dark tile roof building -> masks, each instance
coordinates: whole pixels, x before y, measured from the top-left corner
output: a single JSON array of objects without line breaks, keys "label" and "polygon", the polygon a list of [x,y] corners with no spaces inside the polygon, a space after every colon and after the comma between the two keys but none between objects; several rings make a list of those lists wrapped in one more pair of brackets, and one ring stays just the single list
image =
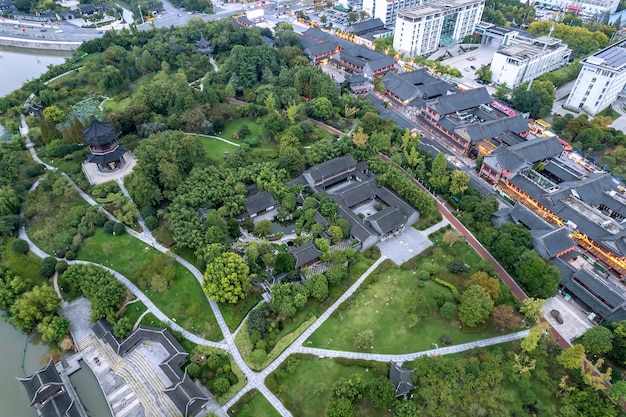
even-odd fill
[{"label": "dark tile roof building", "polygon": [[312,240],[300,246],[289,249],[289,253],[293,255],[296,261],[295,268],[299,269],[303,267],[307,267],[319,261],[322,252],[317,249],[314,244]]},{"label": "dark tile roof building", "polygon": [[18,378],[27,392],[28,397],[30,401],[30,405],[35,407],[39,416],[44,417],[81,417],[81,413],[78,406],[69,395],[65,386],[51,358],[46,366],[28,377]]},{"label": "dark tile roof building", "polygon": [[354,173],[357,167],[357,163],[352,156],[348,155],[349,156],[338,157],[314,166],[303,172],[303,175],[309,186],[316,191],[321,191],[338,183],[343,181]]},{"label": "dark tile roof building", "polygon": [[247,213],[249,217],[255,217],[262,214],[270,211],[274,209],[276,205],[276,202],[270,193],[266,191],[261,191],[251,196],[247,199],[245,204]]},{"label": "dark tile roof building", "polygon": [[95,163],[100,171],[107,172],[116,171],[125,165],[124,155],[126,151],[124,146],[117,141],[117,134],[112,124],[108,122],[103,122],[98,120],[93,116],[90,124],[82,130],[83,137],[86,144],[90,147],[90,151],[87,155],[88,162]]},{"label": "dark tile roof building", "polygon": [[96,336],[111,347],[119,356],[124,357],[129,354],[140,345],[146,341],[158,342],[168,353],[168,357],[158,366],[170,380],[171,384],[164,391],[184,417],[197,416],[211,399],[204,391],[199,388],[181,367],[187,362],[188,354],[180,344],[167,329],[162,329],[145,326],[141,326],[121,342],[113,335],[111,326],[103,320],[99,320],[92,328]]},{"label": "dark tile roof building", "polygon": [[390,369],[389,378],[396,390],[396,397],[400,397],[408,394],[412,390],[416,388],[412,382],[411,377],[413,370],[410,370],[397,365],[394,363],[390,363]]}]

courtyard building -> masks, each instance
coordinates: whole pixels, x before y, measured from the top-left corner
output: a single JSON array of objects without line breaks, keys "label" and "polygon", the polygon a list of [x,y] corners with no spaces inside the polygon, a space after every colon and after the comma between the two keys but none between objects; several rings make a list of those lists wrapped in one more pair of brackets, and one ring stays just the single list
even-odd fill
[{"label": "courtyard building", "polygon": [[123,145],[118,143],[117,138],[118,136],[112,124],[107,122],[102,122],[93,117],[91,123],[85,128],[82,131],[85,143],[90,146],[90,152],[87,156],[89,162],[97,165],[99,171],[104,172],[112,172],[121,169],[125,164],[124,155],[127,151]]}]

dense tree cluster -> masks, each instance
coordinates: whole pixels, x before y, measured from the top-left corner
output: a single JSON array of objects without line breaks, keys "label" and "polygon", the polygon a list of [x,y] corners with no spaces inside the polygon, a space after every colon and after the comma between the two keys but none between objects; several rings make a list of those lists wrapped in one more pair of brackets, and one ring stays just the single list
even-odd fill
[{"label": "dense tree cluster", "polygon": [[[580,27],[572,26],[565,23],[557,23],[551,36],[560,39],[571,48],[573,57],[579,57],[593,53],[605,47],[608,43],[608,38],[606,34],[601,31],[594,31]],[[539,36],[548,34],[552,25],[551,21],[542,20],[534,22],[529,25],[528,32]]]}]

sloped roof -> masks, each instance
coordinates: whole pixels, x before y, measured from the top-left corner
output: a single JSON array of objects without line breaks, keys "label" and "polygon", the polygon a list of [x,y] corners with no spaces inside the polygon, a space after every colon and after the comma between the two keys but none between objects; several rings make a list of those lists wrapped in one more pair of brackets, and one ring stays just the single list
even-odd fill
[{"label": "sloped roof", "polygon": [[377,198],[384,202],[388,206],[398,208],[405,217],[409,218],[418,211],[408,203],[386,187],[380,187],[377,191]]},{"label": "sloped roof", "polygon": [[396,398],[407,394],[411,390],[416,389],[412,382],[411,377],[413,370],[406,369],[399,366],[394,363],[391,363],[390,368],[389,378],[395,387],[396,389]]},{"label": "sloped roof", "polygon": [[63,383],[55,367],[54,363],[51,358],[46,366],[27,377],[23,378],[18,378],[26,390],[31,406],[44,401],[49,397],[53,395],[63,387]]},{"label": "sloped roof", "polygon": [[96,146],[100,147],[105,146],[113,142],[118,137],[112,124],[107,122],[103,122],[96,119],[93,115],[91,122],[87,127],[82,129],[83,136],[86,143],[91,146]]},{"label": "sloped roof", "polygon": [[261,191],[251,196],[247,199],[245,204],[248,215],[252,215],[258,213],[276,205],[276,201],[270,193],[266,191]]},{"label": "sloped roof", "polygon": [[383,76],[382,83],[386,90],[390,92],[401,100],[411,100],[416,96],[418,92],[416,87],[412,84],[408,82],[403,79],[396,73],[391,72]]},{"label": "sloped roof", "polygon": [[197,415],[202,409],[211,399],[197,387],[187,373],[185,372],[183,379],[173,386],[164,391],[166,395],[170,398],[184,417],[189,417]]},{"label": "sloped roof", "polygon": [[81,415],[76,404],[65,390],[49,400],[38,410],[40,417],[81,417]]},{"label": "sloped roof", "polygon": [[88,153],[87,156],[88,162],[102,165],[119,160],[127,151],[125,147],[120,143],[115,150],[111,152],[104,154],[98,154]]},{"label": "sloped roof", "polygon": [[385,55],[384,55],[380,57],[367,63],[370,69],[374,72],[386,67],[388,67],[394,64],[395,62],[393,58],[389,56]]},{"label": "sloped roof", "polygon": [[541,250],[548,254],[550,258],[556,257],[559,253],[564,252],[575,247],[577,245],[572,239],[568,230],[564,227],[562,227],[546,232],[542,231],[533,233],[533,242],[535,246],[541,245]]},{"label": "sloped roof", "polygon": [[398,208],[394,207],[386,207],[379,211],[373,214],[365,220],[369,222],[373,229],[378,230],[381,234],[386,234],[394,230],[403,227],[406,221],[406,218]]},{"label": "sloped roof", "polygon": [[325,32],[318,28],[310,28],[305,31],[301,34],[306,37],[318,40],[319,41],[323,41],[330,37],[331,36],[329,33]]},{"label": "sloped roof", "polygon": [[339,215],[345,219],[350,223],[350,235],[362,242],[364,242],[368,239],[373,236],[377,236],[377,232],[375,231],[360,218],[356,215],[350,210],[341,205],[340,204],[337,210]]},{"label": "sloped roof", "polygon": [[527,161],[533,164],[536,162],[561,154],[564,150],[563,146],[555,135],[554,137],[540,137],[528,140],[519,144],[511,146],[508,148],[511,152],[515,152],[521,156]]},{"label": "sloped roof", "polygon": [[307,54],[312,57],[323,54],[335,51],[336,47],[335,45],[329,42],[324,42],[322,43],[318,43],[310,46],[304,49]]},{"label": "sloped roof", "polygon": [[341,190],[341,192],[333,196],[333,200],[346,206],[351,208],[363,202],[376,196],[377,188],[376,181],[373,177],[370,181],[365,181],[355,182]]},{"label": "sloped roof", "polygon": [[573,277],[577,279],[585,285],[591,292],[604,299],[609,304],[613,306],[613,308],[606,306],[605,308],[612,310],[618,307],[625,302],[624,291],[618,287],[611,281],[603,277],[597,275],[583,268],[576,271]]},{"label": "sloped roof", "polygon": [[532,230],[548,230],[552,229],[552,225],[548,223],[525,206],[523,204],[517,203],[512,208],[508,209],[508,214],[513,220],[523,224],[525,226]]},{"label": "sloped roof", "polygon": [[564,167],[558,164],[551,160],[545,165],[544,170],[545,171],[564,181],[573,181],[578,180],[578,176],[577,176],[572,172]]},{"label": "sloped roof", "polygon": [[312,262],[316,260],[321,256],[322,252],[316,248],[313,241],[310,241],[300,246],[289,249],[289,253],[293,255],[296,261],[295,268],[299,268]]},{"label": "sloped roof", "polygon": [[467,91],[439,97],[435,101],[431,107],[440,115],[444,115],[480,106],[482,104],[492,103],[493,99],[487,91],[486,87],[482,87],[477,89],[472,89]]},{"label": "sloped roof", "polygon": [[384,24],[380,19],[377,18],[373,19],[369,19],[361,22],[355,23],[346,29],[346,32],[350,33],[354,33],[355,35],[359,35],[375,30],[384,29]]},{"label": "sloped roof", "polygon": [[520,115],[503,118],[480,123],[475,123],[470,125],[457,127],[457,130],[465,129],[470,138],[474,141],[477,142],[483,139],[496,137],[508,130],[517,134],[525,132],[529,130],[527,121]]},{"label": "sloped roof", "polygon": [[340,157],[338,157],[314,166],[303,173],[309,176],[313,179],[315,185],[322,184],[340,175],[354,171],[356,167],[357,163],[351,155]]}]

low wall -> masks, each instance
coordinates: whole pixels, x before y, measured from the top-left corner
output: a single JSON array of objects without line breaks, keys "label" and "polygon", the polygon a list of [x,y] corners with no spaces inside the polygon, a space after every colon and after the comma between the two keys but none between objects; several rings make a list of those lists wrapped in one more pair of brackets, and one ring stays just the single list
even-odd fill
[{"label": "low wall", "polygon": [[57,41],[53,41],[30,39],[24,38],[24,39],[0,36],[0,45],[21,48],[66,51],[74,51],[80,46],[81,42]]}]

